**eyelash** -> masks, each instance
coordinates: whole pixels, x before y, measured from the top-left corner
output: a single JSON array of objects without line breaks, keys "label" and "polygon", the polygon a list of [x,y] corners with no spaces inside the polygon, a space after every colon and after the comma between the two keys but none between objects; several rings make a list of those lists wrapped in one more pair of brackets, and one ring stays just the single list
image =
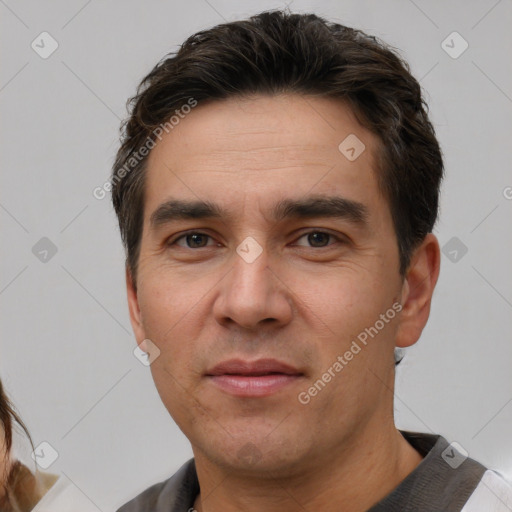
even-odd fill
[{"label": "eyelash", "polygon": [[[212,236],[200,231],[193,231],[193,230],[184,233],[168,242],[167,245],[170,247],[174,246],[179,240],[184,239],[188,236],[195,234],[205,236],[213,240]],[[332,239],[339,243],[347,243],[342,238],[324,230],[311,230],[302,234],[297,240],[299,240],[302,238],[314,233],[318,233],[323,234],[328,236]],[[310,248],[323,249],[329,247],[334,244],[327,244],[329,245],[319,247],[309,246]],[[186,247],[186,249],[196,250],[199,249],[204,249],[212,246],[205,246],[196,248]]]}]

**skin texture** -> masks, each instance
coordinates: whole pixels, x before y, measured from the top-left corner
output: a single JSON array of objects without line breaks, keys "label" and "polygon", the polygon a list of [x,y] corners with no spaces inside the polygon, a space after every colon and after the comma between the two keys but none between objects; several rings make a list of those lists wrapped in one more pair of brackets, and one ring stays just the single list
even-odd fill
[{"label": "skin texture", "polygon": [[[161,352],[151,365],[152,375],[164,405],[192,444],[201,488],[195,507],[198,511],[266,511],[327,510],[364,511],[390,492],[422,459],[399,433],[393,421],[394,346],[407,347],[416,342],[429,316],[431,298],[439,270],[439,244],[431,233],[414,252],[406,278],[400,277],[398,249],[388,203],[378,189],[374,159],[378,139],[359,124],[343,101],[290,94],[230,99],[199,105],[153,148],[148,161],[143,230],[136,292],[126,271],[130,317],[138,344],[148,338]],[[271,396],[237,398],[217,388],[205,374],[213,365],[234,357],[250,361],[272,357],[296,367],[304,375]],[[369,212],[364,227],[345,218],[289,218],[276,222],[270,215],[275,204],[284,199],[302,199],[317,195],[338,196],[363,204]],[[299,403],[298,394],[310,388],[350,347],[357,335],[372,325],[398,300],[403,309],[306,405]],[[156,207],[170,199],[214,201],[230,215],[220,218],[173,221],[154,230],[149,220]],[[355,134],[367,147],[355,161],[349,161],[337,147],[350,134]],[[235,250],[246,237],[253,237],[263,249],[260,257],[248,264]],[[211,236],[204,247],[189,247],[185,238],[172,242],[189,229]],[[334,237],[320,235],[321,247],[307,233],[325,230]]]}]

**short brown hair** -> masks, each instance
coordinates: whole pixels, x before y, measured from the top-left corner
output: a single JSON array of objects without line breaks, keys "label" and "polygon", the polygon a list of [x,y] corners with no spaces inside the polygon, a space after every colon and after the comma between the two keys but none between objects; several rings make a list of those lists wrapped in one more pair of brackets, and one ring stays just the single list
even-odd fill
[{"label": "short brown hair", "polygon": [[411,74],[408,64],[389,46],[364,32],[331,22],[312,14],[293,14],[281,11],[259,13],[247,20],[222,24],[190,36],[177,52],[167,55],[142,81],[135,96],[129,100],[130,116],[123,125],[123,131],[111,178],[113,204],[117,215],[129,269],[135,286],[143,225],[145,171],[147,156],[142,159],[137,151],[149,141],[154,142],[156,129],[192,98],[198,102],[252,94],[295,93],[341,99],[347,101],[360,124],[378,136],[380,147],[377,155],[379,187],[388,200],[396,234],[400,258],[399,271],[403,277],[408,267],[412,251],[433,228],[437,217],[440,185],[443,174],[442,155],[419,84]]}]

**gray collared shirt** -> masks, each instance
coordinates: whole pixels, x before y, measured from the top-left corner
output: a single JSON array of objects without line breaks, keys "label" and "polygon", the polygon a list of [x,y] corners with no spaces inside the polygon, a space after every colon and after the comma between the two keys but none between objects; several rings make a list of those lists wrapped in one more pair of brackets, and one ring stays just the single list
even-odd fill
[{"label": "gray collared shirt", "polygon": [[[469,500],[483,479],[484,474],[491,473],[483,465],[460,452],[446,441],[443,436],[414,432],[400,431],[406,440],[424,457],[420,464],[391,492],[367,511],[370,512],[466,512],[473,511]],[[194,503],[200,489],[196,471],[194,459],[190,459],[169,479],[152,486],[121,507],[117,512],[192,512]],[[512,490],[507,486],[501,499],[487,483],[484,487],[491,491],[490,498],[496,498],[497,508],[486,508],[485,511],[508,511],[512,509],[505,505],[505,500],[512,499]]]}]

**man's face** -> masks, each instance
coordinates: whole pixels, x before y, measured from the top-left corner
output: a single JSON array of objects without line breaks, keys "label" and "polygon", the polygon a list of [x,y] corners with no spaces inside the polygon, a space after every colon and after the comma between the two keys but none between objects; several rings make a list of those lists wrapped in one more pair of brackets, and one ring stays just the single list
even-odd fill
[{"label": "man's face", "polygon": [[[388,203],[378,189],[375,169],[376,137],[359,125],[349,109],[339,101],[292,95],[225,100],[197,106],[154,147],[148,160],[143,231],[136,294],[128,282],[132,323],[138,342],[148,338],[161,352],[150,368],[163,403],[193,445],[195,454],[241,470],[250,466],[289,472],[340,452],[355,435],[373,431],[392,414],[393,350],[399,319],[396,306],[402,299],[403,282],[399,274],[399,255]],[[153,223],[150,217],[167,201],[205,202],[218,208],[218,216],[208,216],[208,208],[197,209],[195,218],[187,207],[161,209]],[[353,141],[343,152],[337,147],[353,133],[366,147],[354,161]],[[265,358],[289,365],[286,370],[273,362],[257,365]],[[239,363],[223,369],[215,366],[234,359]]]}]

